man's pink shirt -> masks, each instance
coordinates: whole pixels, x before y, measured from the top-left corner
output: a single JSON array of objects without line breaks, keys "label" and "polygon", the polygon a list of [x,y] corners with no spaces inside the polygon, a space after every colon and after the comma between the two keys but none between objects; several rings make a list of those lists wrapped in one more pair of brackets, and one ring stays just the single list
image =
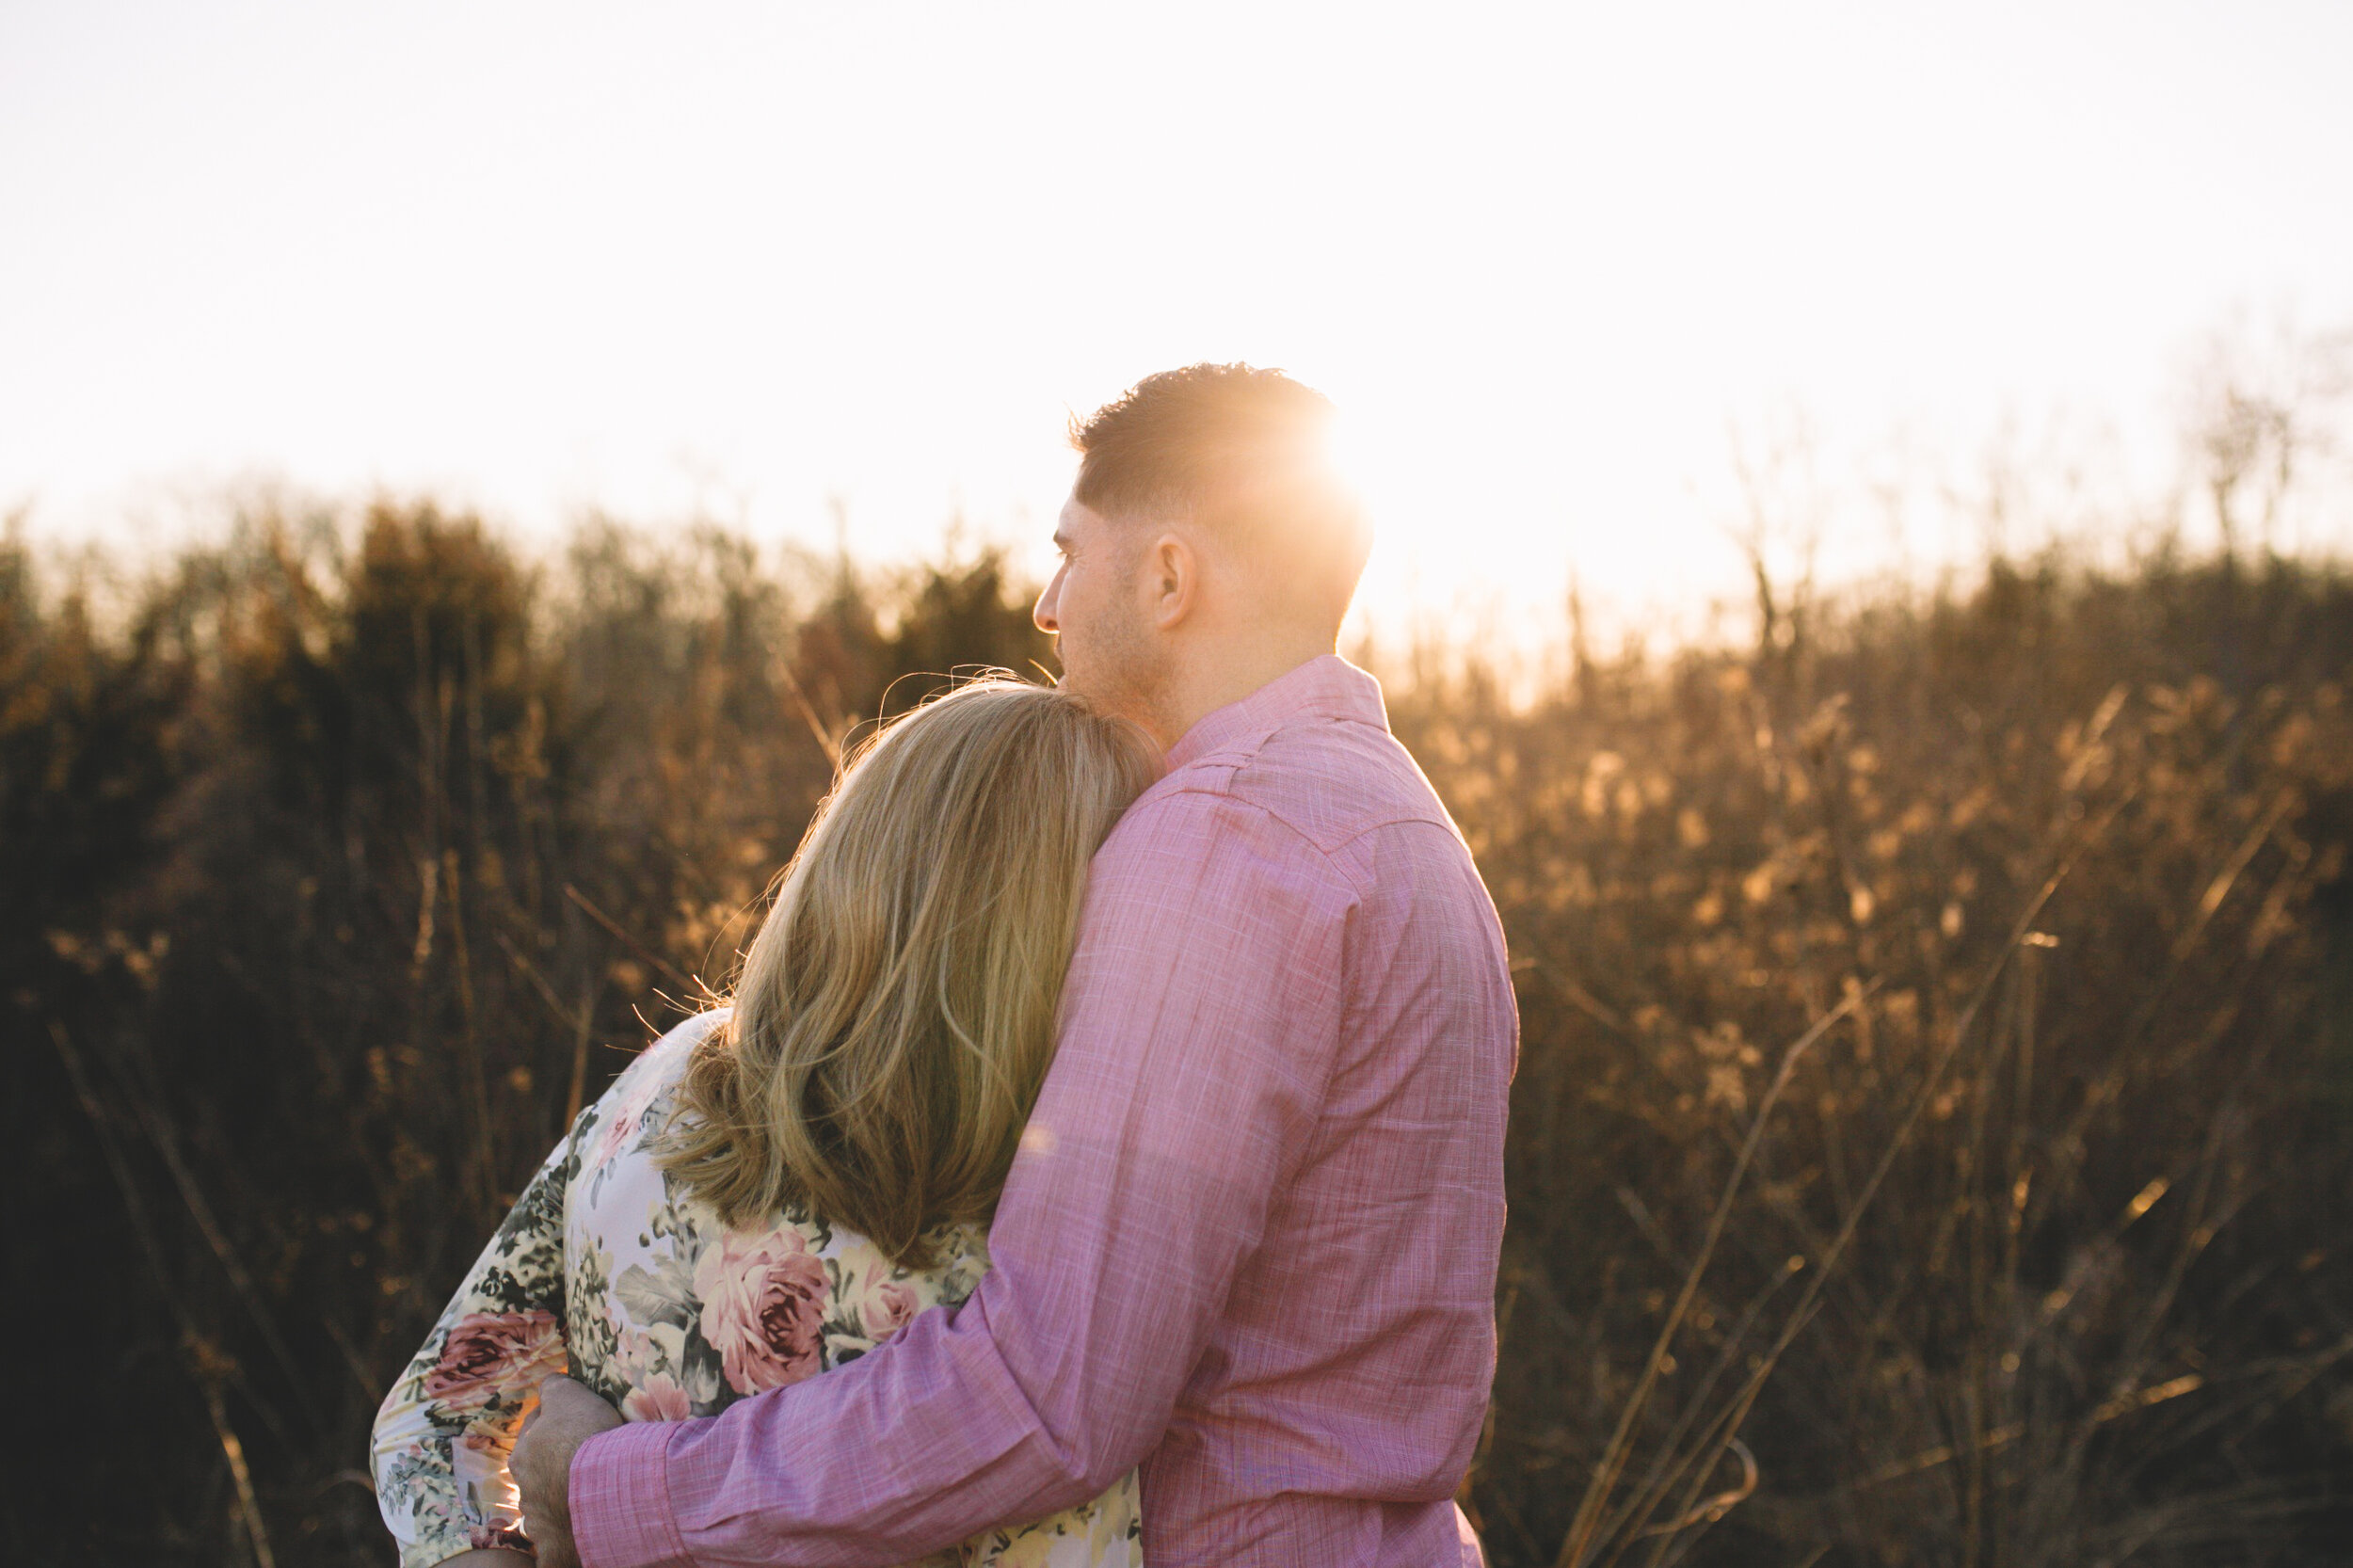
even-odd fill
[{"label": "man's pink shirt", "polygon": [[628,1425],[585,1443],[570,1470],[574,1532],[586,1568],[749,1563],[888,1565],[1091,1498],[1141,1463],[1145,1553],[1155,1565],[1452,1564],[1476,1560],[1452,1502],[1478,1439],[1494,1367],[1493,1289],[1504,1217],[1501,1157],[1518,1025],[1500,926],[1466,848],[1427,781],[1390,733],[1377,682],[1326,655],[1200,721],[1096,857],[1065,995],[1059,1047],[989,1236],[994,1267],[962,1308],[926,1313],[865,1358],[701,1420]]}]

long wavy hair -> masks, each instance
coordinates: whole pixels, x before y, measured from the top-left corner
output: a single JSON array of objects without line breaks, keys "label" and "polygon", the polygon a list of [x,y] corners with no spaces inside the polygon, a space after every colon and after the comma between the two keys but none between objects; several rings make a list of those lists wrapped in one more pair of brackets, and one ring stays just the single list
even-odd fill
[{"label": "long wavy hair", "polygon": [[731,1225],[749,1226],[796,1204],[863,1235],[906,1266],[928,1264],[939,1227],[990,1218],[1054,1049],[1057,1015],[1090,859],[1127,807],[1158,776],[1159,759],[1142,730],[1061,692],[995,676],[965,684],[881,727],[852,755],[778,881],[772,906],[738,973],[730,1016],[693,1050],[658,1157],[662,1165]]}]

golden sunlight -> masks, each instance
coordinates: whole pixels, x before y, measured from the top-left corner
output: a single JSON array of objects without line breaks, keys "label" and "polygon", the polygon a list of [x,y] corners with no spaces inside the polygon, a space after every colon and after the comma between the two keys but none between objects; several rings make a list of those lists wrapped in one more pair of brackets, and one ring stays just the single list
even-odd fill
[{"label": "golden sunlight", "polygon": [[[1821,2],[1794,8],[1499,8],[1409,27],[1307,5],[1189,11],[1187,24],[1065,5],[898,17],[722,5],[679,19],[620,8],[404,7],[399,19],[308,7],[178,8],[120,31],[102,6],[12,11],[0,64],[0,200],[14,218],[0,262],[0,502],[45,536],[144,536],[260,479],[333,497],[426,488],[549,536],[579,514],[713,519],[768,537],[902,559],[929,551],[950,516],[1032,556],[1068,474],[1060,422],[1150,370],[1202,358],[1285,365],[1347,407],[1387,525],[1370,593],[1385,607],[1481,595],[1553,607],[1573,573],[1588,597],[1682,606],[1739,584],[1740,445],[1787,457],[1802,426],[1824,473],[1845,476],[1900,446],[1926,490],[2065,417],[2103,433],[2121,484],[2169,484],[2183,348],[2244,300],[2320,325],[2353,314],[2353,212],[2333,191],[2353,152],[2353,116],[2324,61],[2346,57],[2350,13],[2320,5],[2156,18],[2124,5],[1977,8],[1969,21]],[[1825,558],[1853,570],[1948,558],[1957,545],[1920,515],[1893,532],[1878,515],[1833,530]]]}]

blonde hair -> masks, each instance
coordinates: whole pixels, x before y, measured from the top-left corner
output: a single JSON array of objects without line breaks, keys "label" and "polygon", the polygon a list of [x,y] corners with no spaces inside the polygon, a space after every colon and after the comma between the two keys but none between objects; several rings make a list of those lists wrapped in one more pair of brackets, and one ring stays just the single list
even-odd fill
[{"label": "blonde hair", "polygon": [[745,1225],[796,1204],[863,1235],[908,1267],[930,1261],[932,1231],[991,1216],[1054,1048],[1056,1019],[1089,860],[1126,808],[1158,773],[1158,759],[1140,729],[1057,691],[994,677],[962,685],[884,726],[852,756],[781,876],[772,907],[740,970],[729,1018],[692,1051],[659,1161],[731,1225]]}]

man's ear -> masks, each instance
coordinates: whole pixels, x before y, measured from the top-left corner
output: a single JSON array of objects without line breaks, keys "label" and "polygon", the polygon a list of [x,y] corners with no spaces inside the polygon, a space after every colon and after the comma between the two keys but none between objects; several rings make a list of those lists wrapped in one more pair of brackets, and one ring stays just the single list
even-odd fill
[{"label": "man's ear", "polygon": [[1196,610],[1201,590],[1201,563],[1198,554],[1182,536],[1173,532],[1160,535],[1147,547],[1144,567],[1146,607],[1155,627],[1164,632],[1174,629]]}]

